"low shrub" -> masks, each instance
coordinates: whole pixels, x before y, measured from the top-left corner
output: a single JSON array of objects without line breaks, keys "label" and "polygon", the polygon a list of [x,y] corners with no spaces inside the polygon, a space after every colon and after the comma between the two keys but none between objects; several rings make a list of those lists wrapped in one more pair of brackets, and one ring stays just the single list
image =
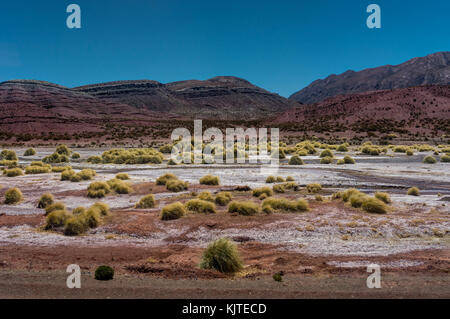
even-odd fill
[{"label": "low shrub", "polygon": [[66,210],[55,210],[48,214],[46,218],[46,222],[44,228],[47,230],[53,229],[58,227],[62,227],[71,216]]},{"label": "low shrub", "polygon": [[442,155],[440,159],[441,162],[449,163],[450,161],[450,156],[448,155]]},{"label": "low shrub", "polygon": [[53,166],[51,169],[51,171],[57,173],[61,173],[66,170],[70,170],[73,168],[70,166]]},{"label": "low shrub", "polygon": [[409,149],[406,151],[406,155],[409,156],[413,156],[414,154],[413,150]]},{"label": "low shrub", "polygon": [[[278,185],[273,185],[273,187],[272,188],[275,193],[284,193],[285,191],[285,186],[282,184],[276,184]],[[268,196],[268,194],[264,193],[260,195],[260,198],[263,194],[264,195]]]},{"label": "low shrub", "polygon": [[109,206],[105,203],[99,202],[95,202],[90,208],[97,210],[100,214],[102,216],[108,216],[109,214]]},{"label": "low shrub", "polygon": [[28,174],[42,174],[49,173],[51,170],[51,166],[49,165],[37,166],[39,165],[30,165],[25,168],[25,173]]},{"label": "low shrub", "polygon": [[72,213],[74,216],[83,214],[86,210],[86,208],[84,207],[76,207],[76,208],[72,210]]},{"label": "low shrub", "polygon": [[199,199],[193,199],[188,201],[185,205],[185,206],[189,211],[199,213],[207,214],[216,213],[215,204],[209,201],[207,201]]},{"label": "low shrub", "polygon": [[71,180],[74,175],[76,174],[74,170],[70,169],[66,169],[61,172],[61,175],[60,180],[62,181]]},{"label": "low shrub", "polygon": [[88,230],[88,226],[85,219],[83,215],[79,215],[70,217],[65,221],[63,233],[67,236],[76,236],[81,234],[87,231]]},{"label": "low shrub", "polygon": [[91,206],[91,207],[84,212],[79,215],[78,215],[80,219],[82,219],[87,227],[91,228],[95,228],[99,226],[101,222],[101,212],[99,208]]},{"label": "low shrub", "polygon": [[17,161],[18,159],[15,151],[11,150],[4,150],[0,153],[0,157],[2,160],[11,161]]},{"label": "low shrub", "polygon": [[374,196],[378,199],[382,201],[387,204],[391,203],[391,199],[389,194],[385,192],[376,192]]},{"label": "low shrub", "polygon": [[231,213],[237,213],[241,215],[247,216],[254,215],[258,213],[259,213],[259,207],[256,203],[249,201],[245,202],[233,201],[229,204],[228,208],[228,212]]},{"label": "low shrub", "polygon": [[291,176],[287,176],[286,178],[286,182],[292,182],[296,180]]},{"label": "low shrub", "polygon": [[112,190],[118,194],[128,194],[131,192],[131,188],[130,185],[122,180],[118,179],[110,179],[112,180],[108,180],[107,183]]},{"label": "low shrub", "polygon": [[276,182],[278,183],[285,182],[285,179],[283,177],[279,176],[276,177]]},{"label": "low shrub", "polygon": [[198,199],[206,201],[214,202],[215,201],[214,198],[210,192],[204,191],[206,192],[202,192],[198,195]]},{"label": "low shrub", "polygon": [[80,155],[78,152],[74,152],[71,156],[72,159],[80,159],[81,156]]},{"label": "low shrub", "polygon": [[96,280],[105,281],[112,280],[114,276],[114,271],[111,267],[103,265],[104,266],[99,266],[95,271],[95,278]]},{"label": "low shrub", "polygon": [[386,205],[383,201],[373,197],[366,196],[362,204],[362,209],[366,211],[366,212],[378,214],[383,214],[387,213],[388,209]]},{"label": "low shrub", "polygon": [[430,164],[434,164],[438,161],[432,156],[426,156],[423,161],[423,163]]},{"label": "low shrub", "polygon": [[48,163],[65,163],[69,162],[69,158],[68,155],[62,154],[56,152],[52,154],[43,158],[43,162]]},{"label": "low shrub", "polygon": [[171,173],[167,173],[157,178],[156,183],[158,185],[166,185],[166,183],[170,180],[176,180],[178,179],[177,176]]},{"label": "low shrub", "polygon": [[26,150],[25,151],[23,155],[24,156],[32,156],[36,154],[36,152],[34,148],[30,148]]},{"label": "low shrub", "polygon": [[4,203],[8,205],[16,204],[23,200],[23,195],[19,188],[9,188],[5,193],[5,199]]},{"label": "low shrub", "polygon": [[338,146],[336,150],[339,152],[348,152],[348,149],[346,145],[342,144]]},{"label": "low shrub", "polygon": [[343,157],[345,164],[355,164],[355,160],[351,157],[347,155]]},{"label": "low shrub", "polygon": [[414,196],[418,196],[420,195],[420,191],[419,188],[415,187],[412,187],[408,189],[407,194],[407,195]]},{"label": "low shrub", "polygon": [[226,206],[232,199],[232,194],[229,192],[221,192],[217,194],[215,198],[215,203],[218,205],[222,206]]},{"label": "low shrub", "polygon": [[323,201],[323,197],[321,195],[317,194],[316,196],[315,194],[315,200],[321,202]]},{"label": "low shrub", "polygon": [[102,158],[99,156],[90,156],[89,158],[88,156],[87,162],[90,163],[94,164],[98,164],[102,163]]},{"label": "low shrub", "polygon": [[344,159],[338,159],[336,163],[338,165],[344,165],[345,163]]},{"label": "low shrub", "polygon": [[55,202],[45,207],[45,215],[49,215],[51,212],[59,210],[66,210],[66,207],[64,203],[62,202]]},{"label": "low shrub", "polygon": [[272,176],[268,176],[266,179],[266,183],[275,183],[276,181],[276,177]]},{"label": "low shrub", "polygon": [[23,173],[22,169],[18,168],[12,168],[10,169],[6,169],[3,171],[3,175],[6,175],[8,177],[14,177],[23,175]]},{"label": "low shrub", "polygon": [[317,193],[321,191],[322,189],[322,188],[321,184],[315,183],[311,183],[313,184],[308,184],[306,187],[306,188],[309,194],[310,193]]},{"label": "low shrub", "polygon": [[96,174],[95,170],[89,169],[84,169],[82,170],[75,175],[80,175],[81,180],[91,180]]},{"label": "low shrub", "polygon": [[214,269],[220,272],[225,273],[233,273],[241,270],[243,266],[238,250],[235,244],[228,239],[224,238],[220,238],[208,245],[208,246],[203,253],[202,258],[200,265],[201,269]]},{"label": "low shrub", "polygon": [[210,175],[206,175],[199,179],[200,184],[205,185],[219,185],[220,181],[218,177],[216,176]]},{"label": "low shrub", "polygon": [[252,195],[255,197],[259,197],[260,195],[264,193],[268,196],[273,196],[273,192],[274,193],[272,189],[268,187],[260,187],[262,188],[257,188],[252,191]]},{"label": "low shrub", "polygon": [[330,149],[326,149],[322,151],[320,155],[320,158],[323,158],[328,157],[333,158],[334,156],[334,155]]},{"label": "low shrub", "polygon": [[172,179],[168,181],[167,180],[166,186],[167,190],[174,192],[178,192],[183,191],[188,189],[188,183],[180,180],[176,180]]},{"label": "low shrub", "polygon": [[304,165],[304,163],[302,159],[297,155],[293,155],[295,156],[292,156],[289,160],[288,164],[291,165]]},{"label": "low shrub", "polygon": [[88,192],[87,196],[91,198],[101,198],[105,196],[109,193],[111,192],[110,186],[105,182],[92,182],[88,187]]},{"label": "low shrub", "polygon": [[56,147],[55,153],[68,156],[71,154],[71,150],[64,144],[61,144]]},{"label": "low shrub", "polygon": [[141,198],[137,204],[135,206],[136,208],[143,209],[151,208],[155,207],[155,199],[152,193]]},{"label": "low shrub", "polygon": [[320,164],[331,164],[333,162],[333,158],[331,157],[323,157],[322,159],[321,157]]},{"label": "low shrub", "polygon": [[171,220],[178,219],[185,215],[187,213],[185,208],[183,204],[179,202],[176,202],[165,206],[161,211],[160,218],[162,220]]},{"label": "low shrub", "polygon": [[277,198],[272,197],[265,199],[262,204],[263,210],[267,206],[276,211],[299,212],[308,211],[309,209],[308,203],[303,199],[299,199],[294,201],[286,199],[287,198]]},{"label": "low shrub", "polygon": [[129,180],[130,178],[128,174],[126,173],[119,173],[118,174],[117,173],[115,177],[116,179],[125,180]]},{"label": "low shrub", "polygon": [[44,209],[48,207],[48,206],[53,204],[54,203],[54,199],[52,195],[53,194],[47,193],[43,193],[40,198],[38,203],[37,208]]}]

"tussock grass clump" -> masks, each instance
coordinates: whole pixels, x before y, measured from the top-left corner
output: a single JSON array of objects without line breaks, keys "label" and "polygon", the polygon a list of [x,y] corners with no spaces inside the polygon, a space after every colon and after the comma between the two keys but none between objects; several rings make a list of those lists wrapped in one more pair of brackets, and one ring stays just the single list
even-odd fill
[{"label": "tussock grass clump", "polygon": [[273,192],[274,193],[272,189],[268,187],[260,187],[262,188],[257,188],[252,191],[252,195],[255,197],[258,197],[262,195],[260,194],[265,194],[270,197],[271,196],[273,196]]},{"label": "tussock grass clump", "polygon": [[248,216],[254,215],[258,213],[259,213],[259,207],[256,203],[249,201],[245,202],[245,201],[238,202],[240,201],[233,201],[229,204],[228,208],[228,212],[231,213],[237,213],[241,215]]},{"label": "tussock grass clump", "polygon": [[275,183],[276,181],[276,177],[274,176],[268,176],[266,179],[266,183]]},{"label": "tussock grass clump", "polygon": [[346,164],[354,164],[356,163],[354,159],[350,156],[346,155],[346,157],[345,155],[343,159],[345,163]]},{"label": "tussock grass clump", "polygon": [[338,159],[336,163],[338,165],[344,165],[345,163],[344,159]]},{"label": "tussock grass clump", "polygon": [[25,169],[25,173],[28,174],[43,174],[51,172],[51,166],[49,165],[35,165],[40,162],[32,162],[31,165],[26,167]]},{"label": "tussock grass clump", "polygon": [[412,149],[408,149],[406,152],[406,155],[409,156],[413,156],[414,154],[413,150]]},{"label": "tussock grass clump", "polygon": [[80,155],[78,152],[74,152],[71,156],[72,159],[80,159],[81,156]]},{"label": "tussock grass clump", "polygon": [[284,182],[285,182],[285,179],[283,177],[279,176],[276,177],[276,181],[277,183]]},{"label": "tussock grass clump", "polygon": [[75,174],[76,175],[75,171],[71,169],[66,169],[61,172],[61,176],[60,179],[61,181],[72,180],[72,178]]},{"label": "tussock grass clump", "polygon": [[376,192],[374,196],[378,199],[382,201],[387,204],[390,204],[392,202],[389,194],[385,192]]},{"label": "tussock grass clump", "polygon": [[334,156],[334,155],[330,149],[326,149],[322,151],[320,155],[320,158],[323,158],[328,157],[333,158]]},{"label": "tussock grass clump", "polygon": [[428,155],[430,156],[426,156],[423,161],[423,163],[430,164],[435,164],[437,162],[436,158],[433,158],[435,157]]},{"label": "tussock grass clump", "polygon": [[57,173],[61,173],[66,170],[71,170],[72,168],[73,167],[67,165],[65,166],[53,166],[51,169],[51,171]]},{"label": "tussock grass clump", "polygon": [[[278,185],[273,185],[273,187],[272,188],[275,193],[284,193],[286,190],[284,185],[282,184],[276,184]],[[260,194],[262,195],[258,197],[262,198],[260,197],[263,195],[269,196],[268,195],[267,193],[262,193],[264,194]]]},{"label": "tussock grass clump", "polygon": [[48,156],[44,157],[42,161],[46,163],[64,163],[69,162],[69,160],[70,150],[65,145],[61,145],[57,147],[56,151],[52,154]]},{"label": "tussock grass clump", "polygon": [[8,168],[14,168],[18,166],[18,161],[16,160],[1,160],[0,162],[0,166],[4,166]]},{"label": "tussock grass clump", "polygon": [[450,161],[450,155],[442,155],[440,159],[441,162],[445,163],[449,163]]},{"label": "tussock grass clump", "polygon": [[324,200],[322,196],[318,194],[316,195],[315,196],[315,200],[319,202],[322,202]]},{"label": "tussock grass clump", "polygon": [[171,220],[178,219],[182,217],[187,214],[186,210],[184,206],[181,202],[176,202],[165,206],[161,211],[160,218],[162,220]]},{"label": "tussock grass clump", "polygon": [[5,198],[4,203],[8,205],[16,204],[23,200],[23,195],[19,188],[9,188],[5,193]]},{"label": "tussock grass clump", "polygon": [[322,189],[322,188],[321,184],[315,183],[311,183],[313,184],[308,184],[306,187],[306,188],[309,194],[310,193],[317,193],[321,191]]},{"label": "tussock grass clump", "polygon": [[168,190],[174,192],[178,192],[183,191],[188,189],[188,182],[185,182],[177,179],[177,180],[170,179],[166,184],[167,191]]},{"label": "tussock grass clump", "polygon": [[79,172],[76,174],[80,176],[82,180],[91,180],[95,175],[96,177],[96,171],[91,169],[84,169]]},{"label": "tussock grass clump", "polygon": [[131,188],[130,185],[122,180],[118,179],[110,179],[112,180],[108,180],[107,183],[109,186],[115,193],[120,194],[128,194],[131,192]]},{"label": "tussock grass clump", "polygon": [[200,199],[193,199],[188,201],[185,205],[185,206],[189,211],[197,213],[209,214],[216,213],[216,209],[215,204],[209,201],[202,200]]},{"label": "tussock grass clump", "polygon": [[92,182],[88,187],[88,192],[87,196],[91,198],[101,198],[105,196],[112,191],[108,183],[104,182]]},{"label": "tussock grass clump", "polygon": [[331,157],[323,157],[322,159],[321,157],[320,164],[331,164],[333,162],[333,158]]},{"label": "tussock grass clump", "polygon": [[136,149],[112,149],[104,152],[101,157],[103,163],[126,164],[160,164],[164,161],[164,157],[162,153],[152,148],[138,148]]},{"label": "tussock grass clump", "polygon": [[45,207],[45,215],[49,215],[51,212],[59,210],[66,210],[66,205],[62,202],[55,202]]},{"label": "tussock grass clump", "polygon": [[18,168],[13,168],[9,169],[5,169],[2,174],[8,177],[14,177],[23,175],[23,173],[22,169]]},{"label": "tussock grass clump", "polygon": [[105,281],[112,280],[114,276],[114,271],[111,267],[103,265],[104,266],[99,266],[95,271],[95,278],[96,280]]},{"label": "tussock grass clump", "polygon": [[308,203],[303,199],[299,199],[294,201],[286,199],[287,198],[277,198],[272,197],[265,199],[262,204],[263,210],[267,211],[266,207],[270,207],[273,210],[278,211],[295,212],[299,212],[308,211],[309,209]]},{"label": "tussock grass clump", "polygon": [[141,198],[137,204],[136,203],[135,207],[141,209],[146,209],[155,207],[156,202],[154,197],[152,193]]},{"label": "tussock grass clump", "polygon": [[199,179],[200,184],[205,185],[219,185],[220,183],[219,177],[211,175],[206,175]]},{"label": "tussock grass clump", "polygon": [[69,156],[71,153],[71,151],[65,144],[61,144],[57,146],[55,152],[61,155],[64,155]]},{"label": "tussock grass clump", "polygon": [[348,147],[346,145],[342,144],[340,145],[336,148],[336,151],[341,152],[348,152]]},{"label": "tussock grass clump", "polygon": [[119,173],[118,174],[117,173],[115,177],[116,179],[125,180],[129,180],[130,178],[128,174],[126,173]]},{"label": "tussock grass clump", "polygon": [[34,148],[30,148],[26,150],[25,151],[23,155],[24,156],[32,156],[36,154],[36,152]]},{"label": "tussock grass clump", "polygon": [[99,208],[91,206],[91,207],[77,217],[84,221],[85,225],[90,228],[96,228],[100,225],[101,221],[101,212]]},{"label": "tussock grass clump", "polygon": [[100,214],[102,216],[108,216],[109,214],[109,207],[106,203],[98,202],[94,204],[89,208],[91,208],[97,210]]},{"label": "tussock grass clump", "polygon": [[214,198],[210,192],[204,191],[206,192],[201,192],[198,196],[197,195],[198,199],[206,201],[214,202],[215,201]]},{"label": "tussock grass clump", "polygon": [[87,231],[88,229],[89,228],[83,215],[76,215],[78,216],[74,216],[68,217],[64,224],[64,229],[63,231],[65,236],[76,236],[81,234]]},{"label": "tussock grass clump", "polygon": [[38,203],[37,208],[44,209],[48,207],[48,206],[53,204],[54,203],[54,199],[52,194],[48,193],[43,193],[40,198]]},{"label": "tussock grass clump", "polygon": [[102,158],[99,156],[90,156],[86,161],[89,163],[94,164],[98,164],[102,163]]},{"label": "tussock grass clump", "polygon": [[11,150],[2,150],[2,152],[0,154],[0,159],[8,161],[17,161],[18,159],[15,151]]},{"label": "tussock grass clump", "polygon": [[221,192],[217,194],[215,198],[215,203],[218,205],[222,206],[226,206],[232,199],[232,194],[229,192]]},{"label": "tussock grass clump", "polygon": [[291,176],[287,176],[286,178],[286,182],[293,182],[296,180]]},{"label": "tussock grass clump", "polygon": [[362,209],[369,213],[382,214],[383,214],[387,213],[388,209],[386,205],[383,201],[373,197],[366,196],[363,201],[362,205]]},{"label": "tussock grass clump", "polygon": [[86,210],[86,209],[87,208],[83,207],[79,206],[81,207],[76,207],[76,208],[72,210],[72,214],[76,216],[77,215],[83,214]]},{"label": "tussock grass clump", "polygon": [[420,195],[420,191],[419,188],[415,187],[412,187],[408,189],[407,194],[407,195],[414,196],[418,196]]},{"label": "tussock grass clump", "polygon": [[214,269],[220,272],[225,273],[234,273],[241,270],[243,267],[243,265],[236,245],[228,239],[224,238],[220,238],[208,245],[208,246],[203,253],[202,259],[200,264],[200,268],[205,269]]},{"label": "tussock grass clump", "polygon": [[304,163],[302,159],[297,155],[293,155],[295,156],[292,156],[289,160],[288,164],[291,165],[304,165]]},{"label": "tussock grass clump", "polygon": [[167,173],[157,178],[156,183],[158,185],[166,185],[166,183],[170,180],[177,180],[178,178],[177,176],[171,173]]},{"label": "tussock grass clump", "polygon": [[44,225],[45,230],[50,230],[58,227],[62,227],[71,216],[66,210],[55,210],[48,214],[46,220],[45,227]]}]

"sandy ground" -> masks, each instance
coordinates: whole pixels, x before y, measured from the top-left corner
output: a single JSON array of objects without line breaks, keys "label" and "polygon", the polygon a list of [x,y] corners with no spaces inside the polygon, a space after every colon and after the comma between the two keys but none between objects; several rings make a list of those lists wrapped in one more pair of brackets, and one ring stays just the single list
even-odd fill
[{"label": "sandy ground", "polygon": [[[88,206],[98,201],[86,197],[86,188],[91,181],[76,183],[59,181],[59,174],[28,175],[11,178],[0,176],[0,197],[10,187],[19,187],[24,195],[24,201],[17,205],[0,205],[0,297],[49,298],[53,297],[182,298],[251,298],[368,297],[421,297],[450,298],[449,274],[450,270],[450,208],[450,171],[447,164],[439,163],[432,165],[422,164],[421,159],[428,153],[420,153],[412,157],[401,155],[373,157],[354,155],[357,165],[319,165],[317,157],[306,157],[304,166],[294,167],[282,164],[276,175],[293,177],[300,186],[315,182],[323,184],[325,202],[318,202],[303,190],[276,195],[293,199],[301,197],[308,200],[311,208],[307,213],[239,216],[227,213],[226,208],[218,206],[218,213],[213,215],[189,215],[178,220],[164,222],[158,219],[160,208],[173,201],[186,201],[192,197],[191,192],[233,190],[236,185],[265,186],[265,176],[256,165],[184,165],[175,167],[140,165],[93,165],[83,162],[70,163],[76,169],[90,167],[98,171],[95,180],[109,180],[118,172],[128,172],[134,191],[126,195],[110,195],[103,199],[113,211],[104,224],[82,236],[68,237],[56,232],[45,232],[40,229],[44,221],[43,211],[35,208],[41,194],[48,191],[70,208]],[[245,264],[244,272],[230,278],[213,271],[200,270],[198,266],[202,252],[209,242],[220,237],[229,237],[237,243]],[[377,190],[388,191],[394,201],[387,215],[368,214],[338,201],[328,200],[332,192],[354,186],[370,194]],[[191,184],[187,192],[171,193],[154,183],[156,177],[170,171]],[[376,262],[386,274],[385,286],[377,291],[365,287],[366,266]],[[65,268],[74,262],[82,267],[84,288],[77,291],[65,289]],[[116,271],[116,279],[109,283],[99,283],[91,278],[95,268],[102,264],[112,265]],[[154,209],[138,210],[133,206],[142,196],[152,192],[159,203]],[[221,186],[198,186],[198,179],[207,174],[220,176]],[[260,201],[247,192],[233,192],[234,199]],[[38,150],[39,156],[20,158],[22,164],[52,153],[48,150]],[[417,185],[421,190],[421,197],[406,196],[406,189]],[[286,273],[284,283],[273,282],[272,275],[280,270]],[[78,150],[84,158],[102,152],[89,150]]]}]

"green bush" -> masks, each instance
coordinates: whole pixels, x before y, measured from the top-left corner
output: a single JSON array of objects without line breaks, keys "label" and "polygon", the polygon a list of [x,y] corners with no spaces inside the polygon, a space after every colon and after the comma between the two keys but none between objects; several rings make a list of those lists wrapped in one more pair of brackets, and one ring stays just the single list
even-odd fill
[{"label": "green bush", "polygon": [[16,204],[23,200],[23,196],[21,191],[17,188],[9,188],[5,193],[5,199],[4,203],[8,205],[15,204]]},{"label": "green bush", "polygon": [[30,165],[25,168],[25,173],[28,174],[42,174],[49,173],[51,170],[51,166],[49,165],[37,166],[39,165]]},{"label": "green bush", "polygon": [[82,214],[78,214],[80,215],[70,217],[65,221],[64,228],[64,235],[69,236],[76,236],[81,234],[87,231],[88,230],[88,226],[84,217]]},{"label": "green bush", "polygon": [[104,266],[99,266],[95,271],[95,278],[96,280],[105,281],[112,280],[114,276],[114,271],[111,267],[103,265]]},{"label": "green bush", "polygon": [[167,181],[166,186],[167,190],[174,192],[178,192],[189,189],[188,188],[188,183],[180,180],[176,180],[170,179],[172,180]]},{"label": "green bush", "polygon": [[43,158],[43,162],[48,163],[65,163],[69,162],[69,158],[68,155],[62,154],[56,152],[52,154]]},{"label": "green bush", "polygon": [[48,214],[46,218],[45,229],[48,230],[63,226],[66,222],[71,216],[67,211],[63,210],[55,210]]},{"label": "green bush", "polygon": [[109,214],[109,207],[106,203],[98,202],[94,204],[89,208],[97,210],[100,214],[102,216],[108,216]]},{"label": "green bush", "polygon": [[441,162],[445,162],[446,163],[450,162],[450,156],[448,155],[442,155],[440,159]]},{"label": "green bush", "polygon": [[222,206],[226,206],[232,199],[232,194],[229,192],[221,192],[217,194],[215,198],[215,203],[218,205]]},{"label": "green bush", "polygon": [[179,202],[175,202],[164,207],[163,208],[160,215],[160,219],[163,220],[172,220],[181,218],[183,216],[187,214],[186,210],[183,204]]},{"label": "green bush", "polygon": [[37,208],[44,209],[48,207],[48,206],[53,204],[54,203],[54,199],[52,195],[53,194],[47,193],[43,193],[40,198],[38,203]]},{"label": "green bush", "polygon": [[376,192],[375,194],[375,198],[376,198],[382,201],[387,204],[391,203],[391,199],[389,194],[385,192]]},{"label": "green bush", "polygon": [[198,195],[198,199],[206,201],[214,202],[215,201],[214,198],[210,192],[204,191],[206,192],[202,192]]},{"label": "green bush", "polygon": [[91,180],[96,174],[95,170],[89,169],[84,169],[82,170],[76,174],[77,176],[78,174],[81,179],[82,180]]},{"label": "green bush", "polygon": [[88,192],[87,196],[91,198],[101,198],[105,196],[109,193],[111,192],[111,190],[109,186],[106,182],[92,182],[88,187]]},{"label": "green bush", "polygon": [[344,156],[344,159],[343,157],[345,164],[355,164],[355,160],[351,157],[347,155],[348,156]]},{"label": "green bush", "polygon": [[225,238],[221,238],[209,244],[205,251],[203,253],[202,259],[200,265],[201,269],[214,269],[220,272],[225,273],[233,273],[241,270],[243,266],[238,250],[235,244],[229,240]]},{"label": "green bush", "polygon": [[423,161],[423,163],[430,164],[434,164],[438,161],[432,156],[426,156]]},{"label": "green bush", "polygon": [[9,150],[4,150],[0,153],[0,157],[2,160],[11,161],[17,161],[18,159],[16,154],[15,151]]},{"label": "green bush", "polygon": [[156,183],[158,185],[166,185],[169,180],[176,180],[178,179],[177,176],[171,173],[167,173],[157,178]]},{"label": "green bush", "polygon": [[309,210],[309,206],[307,202],[303,199],[299,199],[294,201],[289,200],[285,198],[278,198],[270,197],[266,199],[265,199],[262,204],[263,210],[267,207],[269,207],[273,210],[277,211],[298,212],[308,211]]},{"label": "green bush", "polygon": [[101,221],[101,212],[99,208],[91,206],[91,207],[84,212],[77,216],[79,216],[79,217],[87,227],[94,228],[98,227],[100,225]]},{"label": "green bush", "polygon": [[66,145],[62,144],[60,145],[58,145],[55,151],[57,153],[61,155],[64,155],[69,156],[71,153],[71,151]]},{"label": "green bush", "polygon": [[271,188],[267,187],[263,187],[261,188],[257,188],[252,191],[252,195],[256,197],[258,197],[262,194],[265,193],[268,197],[273,196],[273,190]]},{"label": "green bush", "polygon": [[128,174],[126,173],[118,173],[115,177],[116,179],[125,180],[129,180],[130,178]]},{"label": "green bush", "polygon": [[205,185],[219,185],[220,183],[219,177],[211,175],[206,175],[199,179],[200,184]]},{"label": "green bush", "polygon": [[320,164],[331,164],[333,162],[333,158],[331,157],[323,157],[322,159],[321,157]]},{"label": "green bush", "polygon": [[320,158],[323,158],[328,157],[333,158],[334,156],[334,155],[330,149],[326,149],[322,151],[320,155]]},{"label": "green bush", "polygon": [[74,152],[71,157],[73,159],[79,159],[81,157],[79,153],[78,152]]},{"label": "green bush", "polygon": [[98,164],[102,163],[102,158],[99,156],[90,156],[89,158],[88,156],[87,162],[93,164]]},{"label": "green bush", "polygon": [[407,195],[414,196],[418,196],[420,195],[420,191],[419,188],[415,187],[412,187],[408,189],[407,194]]},{"label": "green bush", "polygon": [[185,206],[189,211],[199,213],[207,214],[216,213],[216,211],[215,204],[209,201],[207,201],[199,199],[193,199],[188,201],[185,205]]},{"label": "green bush", "polygon": [[288,164],[291,165],[304,165],[304,162],[303,161],[299,156],[295,155],[293,156],[289,159],[289,160]]},{"label": "green bush", "polygon": [[348,152],[348,149],[346,145],[342,144],[338,146],[336,150],[339,152]]},{"label": "green bush", "polygon": [[51,212],[59,210],[66,210],[66,207],[64,203],[62,202],[56,202],[46,206],[45,209],[45,215],[49,215]]},{"label": "green bush", "polygon": [[32,156],[36,154],[36,152],[34,148],[30,148],[26,150],[25,149],[24,156]]},{"label": "green bush", "polygon": [[107,183],[112,190],[118,194],[128,194],[131,192],[131,188],[130,185],[122,180],[118,179],[110,179],[112,180],[108,180]]},{"label": "green bush", "polygon": [[10,169],[6,169],[3,171],[3,175],[6,175],[8,177],[14,177],[23,175],[23,173],[22,169],[18,168],[12,168]]},{"label": "green bush", "polygon": [[388,209],[385,203],[382,201],[376,198],[367,196],[364,200],[362,205],[362,209],[366,211],[366,212],[378,214],[383,214],[387,213]]},{"label": "green bush", "polygon": [[228,208],[228,212],[231,213],[237,213],[241,215],[247,216],[254,215],[258,213],[259,213],[259,206],[253,202],[249,201],[245,202],[233,201],[229,204]]},{"label": "green bush", "polygon": [[152,193],[141,198],[137,204],[135,206],[136,208],[143,209],[151,208],[155,207],[155,199]]},{"label": "green bush", "polygon": [[60,179],[61,181],[72,180],[72,178],[75,174],[76,175],[75,171],[71,169],[66,169],[61,172],[61,177]]},{"label": "green bush", "polygon": [[315,183],[311,183],[313,184],[308,184],[306,187],[306,188],[309,194],[310,193],[317,193],[321,191],[322,189],[322,188],[321,184]]}]

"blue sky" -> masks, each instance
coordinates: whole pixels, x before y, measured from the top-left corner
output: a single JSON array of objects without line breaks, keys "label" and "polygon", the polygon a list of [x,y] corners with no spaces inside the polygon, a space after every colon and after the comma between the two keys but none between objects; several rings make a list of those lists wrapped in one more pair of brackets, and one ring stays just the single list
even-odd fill
[{"label": "blue sky", "polygon": [[[305,1],[227,0],[129,0],[125,1],[105,0],[46,0],[34,1],[16,0],[1,3],[0,10],[0,81],[19,78],[44,80],[71,87],[85,84],[128,79],[151,79],[165,83],[173,81],[191,79],[205,79],[219,75],[232,75],[244,78],[261,87],[287,97],[316,79],[344,72],[349,69],[357,70],[387,64],[398,64],[411,58],[441,51],[450,51],[450,0],[386,0]],[[66,27],[66,6],[72,3],[80,4],[82,12],[82,30],[71,30]],[[382,14],[382,29],[371,30],[366,27],[366,6],[372,3],[380,4]]]}]

